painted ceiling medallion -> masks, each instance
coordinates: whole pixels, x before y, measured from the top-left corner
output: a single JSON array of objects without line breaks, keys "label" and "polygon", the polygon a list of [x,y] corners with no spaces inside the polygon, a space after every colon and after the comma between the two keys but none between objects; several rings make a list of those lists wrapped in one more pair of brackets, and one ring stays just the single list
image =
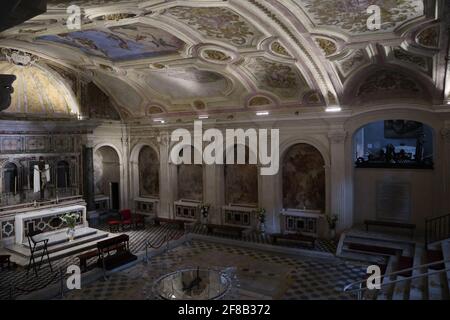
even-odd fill
[{"label": "painted ceiling medallion", "polygon": [[337,48],[335,43],[333,41],[323,38],[316,38],[316,41],[319,46],[327,57],[337,52]]},{"label": "painted ceiling medallion", "polygon": [[154,63],[149,66],[152,69],[157,70],[161,70],[166,68],[166,65],[159,63]]},{"label": "painted ceiling medallion", "polygon": [[338,28],[351,34],[370,33],[374,33],[367,28],[367,20],[370,15],[366,9],[371,5],[376,5],[381,8],[382,16],[382,23],[380,32],[390,32],[400,25],[412,19],[422,16],[424,12],[423,0],[399,0],[395,1],[377,0],[364,0],[360,1],[350,0],[294,0],[305,11],[316,26]]},{"label": "painted ceiling medallion", "polygon": [[206,109],[206,105],[205,102],[204,102],[200,100],[197,100],[193,102],[193,107],[197,110],[204,110]]},{"label": "painted ceiling medallion", "polygon": [[194,28],[204,36],[227,42],[237,46],[247,46],[252,44],[254,38],[262,35],[254,26],[249,23],[241,16],[230,9],[222,7],[197,7],[177,6],[169,9],[166,11],[172,16]]},{"label": "painted ceiling medallion", "polygon": [[228,55],[220,51],[216,50],[212,50],[208,49],[203,51],[203,56],[206,58],[204,59],[221,62],[225,62],[231,60],[231,57]]},{"label": "painted ceiling medallion", "polygon": [[433,26],[428,28],[427,28],[419,33],[416,40],[418,44],[427,47],[435,48],[439,47],[439,26]]},{"label": "painted ceiling medallion", "polygon": [[95,18],[95,20],[116,21],[121,21],[119,20],[127,19],[131,18],[136,17],[136,14],[130,13],[114,13],[112,14],[108,14],[100,16]]},{"label": "painted ceiling medallion", "polygon": [[258,96],[251,98],[248,104],[249,107],[254,107],[271,105],[272,103],[272,102],[269,98],[262,96]]},{"label": "painted ceiling medallion", "polygon": [[271,44],[271,50],[275,53],[284,56],[290,57],[290,55],[283,45],[280,42],[276,41]]},{"label": "painted ceiling medallion", "polygon": [[152,106],[148,108],[148,114],[152,115],[164,113],[164,112],[160,107],[156,106]]}]

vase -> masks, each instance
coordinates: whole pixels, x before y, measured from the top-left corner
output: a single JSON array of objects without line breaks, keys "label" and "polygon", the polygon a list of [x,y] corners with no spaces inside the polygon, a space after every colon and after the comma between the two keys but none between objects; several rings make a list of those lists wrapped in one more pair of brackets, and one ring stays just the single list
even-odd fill
[{"label": "vase", "polygon": [[67,233],[69,241],[73,241],[75,236],[75,228],[69,228],[67,231]]}]

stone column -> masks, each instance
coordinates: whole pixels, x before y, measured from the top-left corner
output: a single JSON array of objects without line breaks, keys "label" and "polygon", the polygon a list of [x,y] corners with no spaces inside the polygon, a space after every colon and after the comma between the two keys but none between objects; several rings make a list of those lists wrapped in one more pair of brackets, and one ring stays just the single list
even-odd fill
[{"label": "stone column", "polygon": [[170,218],[172,217],[173,205],[173,193],[172,182],[171,165],[169,160],[170,154],[170,138],[168,132],[162,132],[158,139],[160,150],[160,199],[158,211],[158,217]]},{"label": "stone column", "polygon": [[88,218],[93,217],[90,215],[95,215],[95,198],[94,175],[93,150],[93,146],[89,143],[83,146],[83,195],[85,200],[87,204]]},{"label": "stone column", "polygon": [[443,186],[442,195],[442,207],[441,205],[442,210],[440,214],[448,213],[450,209],[450,128],[445,128],[441,131],[441,135],[443,142],[443,146],[441,155],[442,173]]},{"label": "stone column", "polygon": [[330,172],[331,178],[331,192],[330,199],[331,205],[330,210],[330,214],[337,215],[339,220],[338,221],[337,229],[340,231],[346,228],[351,227],[353,222],[351,210],[347,204],[347,196],[346,192],[347,180],[345,161],[345,143],[347,136],[347,132],[341,130],[330,132],[328,136],[330,142],[331,164]]}]

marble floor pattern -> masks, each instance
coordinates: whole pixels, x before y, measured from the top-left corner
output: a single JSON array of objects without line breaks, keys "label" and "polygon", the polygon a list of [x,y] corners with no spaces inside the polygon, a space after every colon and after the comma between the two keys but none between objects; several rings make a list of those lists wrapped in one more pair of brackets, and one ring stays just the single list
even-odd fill
[{"label": "marble floor pattern", "polygon": [[[34,291],[59,281],[59,269],[64,270],[70,265],[78,263],[77,255],[68,257],[52,262],[54,271],[51,273],[45,265],[38,278],[34,277],[31,272],[28,276],[25,269],[19,267],[8,270],[0,271],[0,300],[11,299]],[[148,223],[145,229],[134,230],[134,229],[122,232],[130,236],[130,248],[132,252],[136,254],[145,250],[146,242],[159,243],[166,235],[170,238],[177,238],[185,232],[173,226],[164,224],[160,226],[155,226]],[[313,249],[298,243],[292,242],[280,242],[279,245],[323,252],[335,253],[336,249],[336,244],[327,240],[319,239]],[[269,236],[256,233],[251,233],[243,236],[239,241],[264,244],[271,244]],[[193,233],[206,235],[206,230],[200,225],[195,225],[188,231]],[[108,225],[102,221],[99,225],[92,224],[93,227],[104,231],[109,231]],[[235,236],[224,234],[213,234],[214,237],[226,238],[238,240]],[[90,264],[94,263],[95,258],[90,260]],[[9,252],[2,251],[5,255]]]},{"label": "marble floor pattern", "polygon": [[223,299],[255,299],[259,300],[270,299],[315,300],[353,299],[348,295],[341,292],[346,284],[361,279],[365,273],[365,266],[352,264],[335,258],[316,258],[285,255],[195,240],[163,253],[151,259],[147,264],[142,262],[128,269],[114,274],[106,281],[102,279],[88,285],[80,290],[70,292],[64,298],[70,300],[136,300],[159,299],[153,287],[155,280],[164,275],[177,270],[185,268],[220,269],[235,268],[235,273],[232,289]]}]

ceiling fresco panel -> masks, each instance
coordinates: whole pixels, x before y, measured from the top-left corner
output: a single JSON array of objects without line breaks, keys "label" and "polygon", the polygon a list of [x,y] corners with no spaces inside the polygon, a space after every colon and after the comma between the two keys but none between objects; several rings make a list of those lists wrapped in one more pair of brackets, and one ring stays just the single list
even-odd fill
[{"label": "ceiling fresco panel", "polygon": [[372,5],[378,5],[381,9],[381,28],[380,32],[390,32],[402,24],[416,18],[424,15],[424,9],[423,0],[292,0],[303,9],[315,26],[322,27],[330,27],[339,29],[344,32],[354,35],[374,32],[367,28],[367,19],[371,16],[367,12],[367,8]]},{"label": "ceiling fresco panel", "polygon": [[241,16],[232,10],[224,7],[198,7],[176,6],[167,10],[166,14],[190,26],[207,38],[218,40],[228,43],[237,47],[253,46],[255,39],[259,39],[263,34]]},{"label": "ceiling fresco panel", "polygon": [[115,61],[159,57],[177,53],[184,48],[185,43],[176,37],[163,30],[142,24],[134,24],[132,25],[123,26],[108,28],[101,28],[82,31],[78,31],[56,35],[49,35],[38,37],[37,40],[48,41],[67,45],[78,48],[87,54],[109,59]]}]

